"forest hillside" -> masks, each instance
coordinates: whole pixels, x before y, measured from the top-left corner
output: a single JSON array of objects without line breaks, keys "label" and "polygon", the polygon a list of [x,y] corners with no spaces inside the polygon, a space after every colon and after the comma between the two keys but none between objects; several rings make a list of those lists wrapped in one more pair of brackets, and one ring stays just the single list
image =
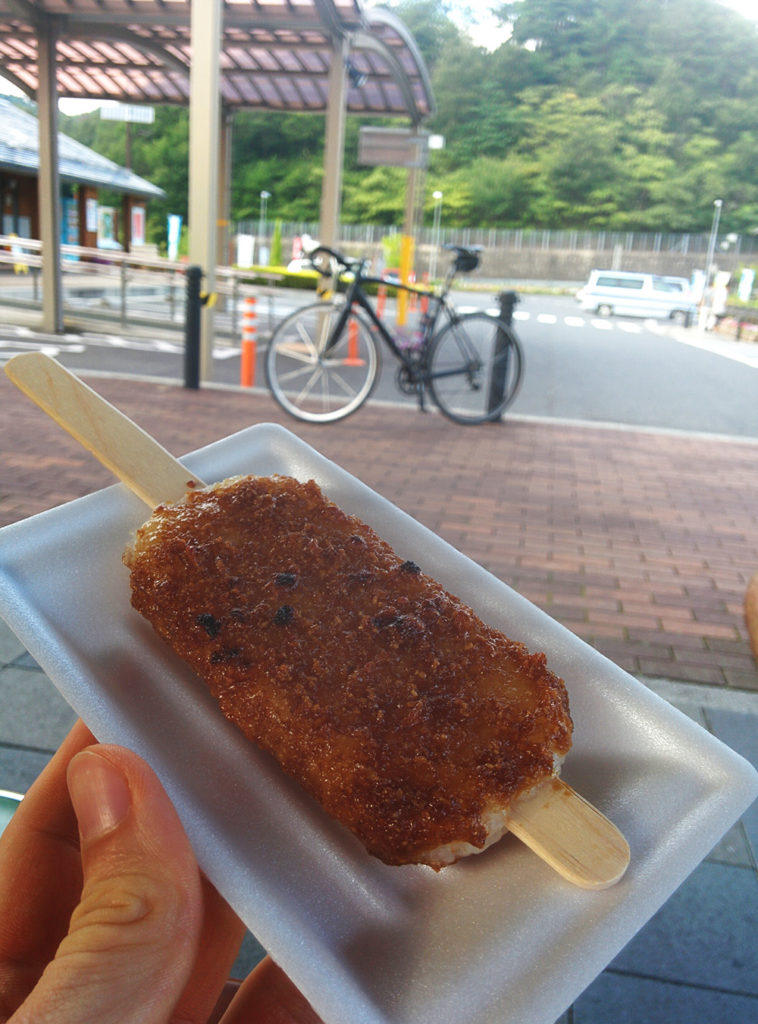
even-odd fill
[{"label": "forest hillside", "polygon": [[[413,33],[428,66],[437,103],[437,114],[425,127],[446,137],[445,149],[431,153],[426,182],[426,223],[431,221],[434,189],[443,191],[447,226],[583,228],[649,231],[708,231],[716,198],[723,199],[722,230],[743,233],[758,231],[758,26],[711,0],[524,0],[496,5],[499,19],[513,28],[507,41],[492,51],[476,45],[450,17],[451,7],[442,0],[399,0],[390,4]],[[257,218],[260,190],[270,190],[269,216],[287,221],[317,221],[322,173],[323,116],[247,111],[234,117],[232,215],[234,221]],[[167,212],[187,214],[187,110],[163,106],[152,125],[132,125],[132,169],[166,190],[166,201],[151,203],[151,225],[156,237],[164,237]],[[396,168],[367,168],[356,165],[359,119],[348,117],[342,221],[395,225],[403,220],[405,172]],[[96,114],[61,118],[61,130],[121,164],[125,159],[124,124],[102,120]]]}]

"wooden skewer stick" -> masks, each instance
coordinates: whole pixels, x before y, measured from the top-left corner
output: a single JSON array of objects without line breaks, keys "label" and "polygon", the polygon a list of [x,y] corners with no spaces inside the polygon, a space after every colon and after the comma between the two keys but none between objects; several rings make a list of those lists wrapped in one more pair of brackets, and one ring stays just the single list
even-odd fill
[{"label": "wooden skewer stick", "polygon": [[630,859],[629,846],[624,836],[605,816],[561,779],[553,778],[538,786],[532,793],[516,801],[508,812],[509,830],[563,877],[577,886],[598,890],[610,887],[624,875]]},{"label": "wooden skewer stick", "polygon": [[[181,500],[190,486],[205,486],[146,432],[53,359],[41,353],[26,353],[12,358],[6,365],[6,373],[15,384],[151,507]],[[605,889],[622,878],[629,862],[629,847],[623,835],[610,821],[562,780],[553,778],[540,785],[529,795],[515,802],[508,812],[508,828],[559,874],[575,885],[590,889]]]},{"label": "wooden skewer stick", "polygon": [[175,503],[183,498],[189,486],[205,486],[150,435],[55,360],[39,352],[29,352],[12,357],[5,366],[5,373],[19,388],[152,508],[163,503]]}]

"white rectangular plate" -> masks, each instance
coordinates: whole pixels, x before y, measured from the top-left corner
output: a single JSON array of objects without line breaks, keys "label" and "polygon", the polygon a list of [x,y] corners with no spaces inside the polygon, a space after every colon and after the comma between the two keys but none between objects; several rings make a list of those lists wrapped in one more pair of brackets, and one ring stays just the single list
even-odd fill
[{"label": "white rectangular plate", "polygon": [[487,572],[283,428],[263,423],[187,456],[187,465],[209,483],[237,473],[284,474],[317,481],[329,497],[373,526],[404,557],[411,558],[506,634],[548,654],[548,665],[567,681],[575,725],[574,746],[564,765],[564,778],[619,825],[631,844],[631,867],[620,885],[598,894],[571,887],[510,835],[486,852],[437,873],[422,867],[390,868],[372,858],[223,718],[201,684],[130,607],[128,577],[120,558],[136,527],[148,517],[147,508],[120,484],[0,530],[0,612],[78,714],[102,741],[126,744],[144,756],[160,774],[185,823],[203,868],[261,942],[330,1024],[430,1024],[461,1019],[471,1024],[551,1024],[674,891],[758,794],[758,775],[749,764]]}]

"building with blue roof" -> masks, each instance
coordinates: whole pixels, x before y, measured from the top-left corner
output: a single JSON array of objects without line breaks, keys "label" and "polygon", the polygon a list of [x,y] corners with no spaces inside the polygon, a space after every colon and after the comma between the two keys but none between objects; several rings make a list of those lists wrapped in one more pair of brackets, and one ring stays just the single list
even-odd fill
[{"label": "building with blue roof", "polygon": [[[92,247],[116,248],[119,239],[127,249],[145,243],[146,204],[150,199],[165,196],[163,190],[64,134],[58,133],[59,172],[61,185],[61,242]],[[39,154],[39,127],[35,114],[9,98],[0,96],[0,209],[2,213],[1,234],[40,238],[38,188]],[[120,207],[103,206],[99,198],[101,190],[120,193],[123,197]]]}]

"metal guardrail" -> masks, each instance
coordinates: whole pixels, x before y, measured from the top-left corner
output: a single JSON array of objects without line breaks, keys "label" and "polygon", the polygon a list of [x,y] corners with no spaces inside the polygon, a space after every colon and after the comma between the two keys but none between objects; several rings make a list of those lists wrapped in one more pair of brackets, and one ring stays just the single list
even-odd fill
[{"label": "metal guardrail", "polygon": [[[85,320],[117,325],[123,329],[136,324],[171,330],[182,330],[185,322],[186,262],[164,259],[143,249],[131,253],[65,244],[61,246],[62,287],[64,314],[70,321]],[[41,309],[41,241],[0,234],[0,305],[35,310]],[[219,312],[219,333],[238,339],[241,332],[241,310],[246,297],[257,297],[261,312],[265,312],[265,303],[259,302],[268,297],[268,320],[274,323],[273,288],[282,279],[279,274],[220,266],[216,270],[216,307]]]}]

